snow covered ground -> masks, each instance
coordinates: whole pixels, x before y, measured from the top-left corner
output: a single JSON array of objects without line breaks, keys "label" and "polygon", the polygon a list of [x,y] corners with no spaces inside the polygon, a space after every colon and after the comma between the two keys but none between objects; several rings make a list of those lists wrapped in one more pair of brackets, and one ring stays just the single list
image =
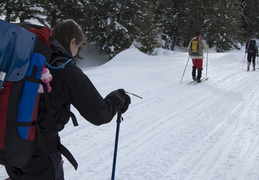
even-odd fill
[{"label": "snow covered ground", "polygon": [[[254,72],[245,72],[244,49],[223,53],[208,52],[208,69],[207,74],[209,80],[196,85],[187,85],[191,80],[191,61],[189,61],[182,83],[180,82],[188,57],[187,53],[182,50],[172,51],[159,50],[158,56],[148,56],[133,48],[122,52],[110,61],[102,65],[94,67],[85,67],[83,62],[79,63],[97,88],[104,97],[111,91],[120,88],[143,97],[142,99],[132,96],[132,103],[129,109],[123,116],[124,120],[121,124],[117,161],[116,180],[255,180],[259,179],[259,69]],[[73,110],[77,116],[79,123],[79,127],[73,127],[72,123],[68,123],[65,130],[61,132],[62,142],[73,153],[79,164],[77,172],[65,159],[64,167],[66,180],[107,180],[111,179],[112,166],[116,125],[116,116],[111,123],[97,127],[84,120],[77,111]],[[2,166],[0,166],[0,179],[5,179],[7,176]],[[202,76],[206,76],[205,69]],[[206,62],[203,67],[206,69]]]}]

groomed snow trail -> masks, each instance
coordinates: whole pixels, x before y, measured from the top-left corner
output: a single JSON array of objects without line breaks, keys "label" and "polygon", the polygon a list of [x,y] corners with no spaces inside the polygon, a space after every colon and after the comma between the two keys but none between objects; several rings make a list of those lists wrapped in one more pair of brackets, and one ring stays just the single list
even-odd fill
[{"label": "groomed snow trail", "polygon": [[[165,52],[157,57],[147,56],[134,49],[129,49],[116,56],[111,62],[99,67],[85,72],[90,78],[103,96],[115,89],[123,87],[128,91],[143,96],[143,100],[132,96],[132,103],[128,111],[123,115],[124,120],[121,124],[116,173],[116,180],[254,180],[259,179],[259,91],[259,71],[251,72],[245,72],[245,65],[241,61],[245,51],[235,51],[227,53],[209,53],[208,75],[210,80],[196,85],[187,85],[191,80],[191,61],[189,64],[181,84],[179,83],[188,57],[186,53],[176,52]],[[97,127],[87,122],[74,109],[79,121],[79,127],[74,128],[70,122],[61,134],[62,141],[73,154],[80,164],[77,172],[65,159],[64,167],[66,180],[109,180],[111,176],[116,120],[116,116],[111,123]],[[0,179],[7,177],[2,167],[0,167]],[[206,76],[206,62],[204,66],[203,76]]]}]

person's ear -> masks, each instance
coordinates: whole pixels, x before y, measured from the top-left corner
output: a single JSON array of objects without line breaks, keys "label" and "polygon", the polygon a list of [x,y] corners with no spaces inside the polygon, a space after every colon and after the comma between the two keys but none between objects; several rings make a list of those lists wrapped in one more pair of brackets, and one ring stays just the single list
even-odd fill
[{"label": "person's ear", "polygon": [[76,44],[76,38],[72,38],[74,39],[71,39],[70,44],[70,46]]}]

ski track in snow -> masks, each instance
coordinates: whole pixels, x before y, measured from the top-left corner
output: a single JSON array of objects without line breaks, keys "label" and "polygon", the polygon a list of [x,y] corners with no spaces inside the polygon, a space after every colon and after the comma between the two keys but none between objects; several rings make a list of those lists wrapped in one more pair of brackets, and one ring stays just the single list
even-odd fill
[{"label": "ski track in snow", "polygon": [[[258,91],[259,83],[259,72],[245,72],[241,58],[244,53],[240,51],[226,53],[209,53],[209,80],[195,85],[186,85],[190,80],[191,65],[189,64],[182,83],[178,84],[186,61],[186,53],[176,53],[171,56],[152,59],[141,64],[141,58],[133,62],[140,61],[137,67],[129,63],[126,67],[121,67],[119,62],[118,67],[123,70],[118,71],[115,63],[111,66],[105,66],[86,72],[98,88],[105,94],[111,90],[107,87],[103,87],[103,83],[107,81],[111,84],[114,79],[120,80],[116,81],[114,87],[128,85],[128,90],[145,97],[141,99],[132,96],[132,103],[128,111],[123,115],[124,119],[120,127],[120,133],[116,172],[116,180],[254,180],[259,179],[259,121],[259,95]],[[111,175],[116,125],[116,116],[111,123],[97,127],[83,120],[76,110],[72,110],[78,115],[79,127],[74,128],[70,122],[65,130],[61,132],[62,141],[74,155],[79,164],[79,168],[76,172],[71,165],[65,159],[65,176],[67,180],[109,180]],[[7,178],[4,168],[0,166],[0,179]],[[124,70],[127,75],[118,76]],[[207,70],[203,70],[204,77]]]}]

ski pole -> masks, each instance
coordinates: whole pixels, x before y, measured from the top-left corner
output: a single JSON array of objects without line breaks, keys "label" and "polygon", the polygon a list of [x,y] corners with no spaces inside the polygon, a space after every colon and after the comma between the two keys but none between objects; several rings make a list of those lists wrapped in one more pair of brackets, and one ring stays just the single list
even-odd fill
[{"label": "ski pole", "polygon": [[117,125],[116,129],[115,144],[114,151],[113,164],[112,173],[111,180],[114,180],[115,178],[116,161],[117,157],[117,152],[118,146],[119,136],[120,124],[122,120],[121,112],[119,109],[117,116]]},{"label": "ski pole", "polygon": [[208,50],[207,52],[207,56],[206,69],[206,80],[208,78],[207,73],[208,75]]},{"label": "ski pole", "polygon": [[186,70],[190,57],[189,55],[187,62],[182,76],[181,79],[180,84],[182,81]]},{"label": "ski pole", "polygon": [[246,52],[244,56],[241,61],[242,62],[246,61],[245,60],[246,54]]},{"label": "ski pole", "polygon": [[243,59],[243,63],[241,71],[242,69],[243,71],[244,67],[246,61],[246,57],[247,53],[246,52]]},{"label": "ski pole", "polygon": [[144,98],[140,96],[130,92],[125,91],[125,93],[130,94],[141,99],[142,99]]}]

